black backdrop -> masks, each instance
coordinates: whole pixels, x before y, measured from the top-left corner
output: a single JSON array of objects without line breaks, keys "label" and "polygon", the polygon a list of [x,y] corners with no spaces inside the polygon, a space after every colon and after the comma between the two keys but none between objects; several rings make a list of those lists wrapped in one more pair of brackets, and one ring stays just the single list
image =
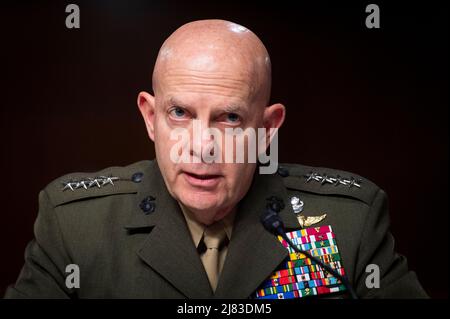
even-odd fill
[{"label": "black backdrop", "polygon": [[[72,171],[90,171],[113,165],[125,165],[135,161],[154,157],[154,148],[149,140],[135,103],[138,91],[151,89],[150,75],[157,52],[164,39],[179,26],[191,20],[220,17],[247,26],[260,36],[271,54],[273,66],[272,102],[282,102],[287,106],[288,118],[280,133],[280,161],[345,169],[367,177],[386,190],[389,195],[392,225],[398,251],[406,255],[427,291],[433,297],[448,297],[448,35],[448,10],[439,4],[387,3],[376,1],[381,11],[381,30],[367,29],[364,23],[366,2],[338,6],[331,3],[293,5],[294,1],[259,2],[242,4],[229,2],[145,1],[70,1],[1,4],[1,116],[0,135],[2,139],[1,173],[0,294],[15,280],[22,265],[25,245],[32,237],[32,229],[37,211],[37,193],[52,179]],[[79,4],[81,12],[81,29],[65,28],[65,6],[70,3]]]}]

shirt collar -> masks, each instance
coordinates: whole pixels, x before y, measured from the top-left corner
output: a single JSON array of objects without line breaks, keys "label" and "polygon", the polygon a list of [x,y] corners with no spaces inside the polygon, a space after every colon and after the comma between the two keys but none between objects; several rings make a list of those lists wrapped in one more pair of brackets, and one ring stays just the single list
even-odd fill
[{"label": "shirt collar", "polygon": [[[181,209],[185,218],[187,226],[190,233],[195,246],[197,248],[203,236],[204,231],[207,226],[199,222],[195,219],[193,214],[187,209],[186,209],[180,204]],[[221,220],[217,222],[223,223],[225,231],[229,240],[232,233],[236,208],[233,211],[226,216]]]}]

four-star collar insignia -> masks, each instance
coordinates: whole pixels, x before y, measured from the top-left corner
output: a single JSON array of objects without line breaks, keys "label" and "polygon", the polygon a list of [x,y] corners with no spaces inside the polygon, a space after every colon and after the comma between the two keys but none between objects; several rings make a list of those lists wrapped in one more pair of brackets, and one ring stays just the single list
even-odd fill
[{"label": "four-star collar insignia", "polygon": [[67,191],[65,190],[70,189],[72,191],[81,188],[87,189],[95,186],[99,188],[100,188],[106,185],[110,184],[114,187],[114,181],[120,180],[119,179],[119,177],[109,176],[98,176],[100,177],[90,178],[86,178],[79,180],[71,180],[67,182],[63,182],[63,186],[62,191]]},{"label": "four-star collar insignia", "polygon": [[350,187],[354,186],[360,188],[362,183],[362,180],[353,178],[354,177],[347,178],[339,176],[340,175],[335,176],[324,174],[314,173],[316,172],[311,172],[308,174],[303,176],[306,178],[306,182],[314,181],[319,182],[322,184],[326,184],[327,183],[332,184],[335,186],[342,185]]}]

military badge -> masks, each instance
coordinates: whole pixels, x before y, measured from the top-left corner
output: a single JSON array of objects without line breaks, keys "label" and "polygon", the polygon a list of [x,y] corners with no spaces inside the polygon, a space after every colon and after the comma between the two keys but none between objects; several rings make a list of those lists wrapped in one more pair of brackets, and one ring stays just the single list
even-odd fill
[{"label": "military badge", "polygon": [[309,227],[320,222],[326,218],[327,214],[322,214],[324,215],[314,216],[307,216],[299,215],[298,214],[297,219],[299,223],[302,228]]},{"label": "military badge", "polygon": [[[344,284],[320,266],[316,264],[303,254],[295,252],[281,236],[278,236],[278,240],[289,251],[289,256],[271,276],[259,286],[253,297],[257,299],[289,299],[340,292],[346,290]],[[306,251],[326,264],[338,272],[341,276],[345,276],[345,272],[341,262],[341,258],[331,226],[321,226],[302,229],[286,233],[293,243],[301,250]]]},{"label": "military badge", "polygon": [[65,182],[63,182],[63,186],[62,191],[65,191],[69,189],[72,191],[82,188],[86,189],[94,187],[100,188],[104,186],[109,184],[113,186],[114,186],[114,181],[120,180],[119,179],[119,177],[109,176],[99,176],[101,177],[91,178],[87,178],[79,180],[72,180]]}]

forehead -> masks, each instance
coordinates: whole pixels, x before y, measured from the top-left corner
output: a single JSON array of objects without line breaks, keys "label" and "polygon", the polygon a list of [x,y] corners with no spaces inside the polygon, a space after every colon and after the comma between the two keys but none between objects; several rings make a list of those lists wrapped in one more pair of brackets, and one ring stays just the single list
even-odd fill
[{"label": "forehead", "polygon": [[209,100],[213,99],[230,101],[237,103],[250,103],[255,92],[254,81],[252,81],[251,74],[243,70],[229,69],[217,69],[211,70],[196,68],[176,67],[167,68],[159,80],[159,92],[154,94],[162,94],[159,97],[165,100],[176,98],[181,99],[187,99],[194,98],[198,100],[204,99]]}]

